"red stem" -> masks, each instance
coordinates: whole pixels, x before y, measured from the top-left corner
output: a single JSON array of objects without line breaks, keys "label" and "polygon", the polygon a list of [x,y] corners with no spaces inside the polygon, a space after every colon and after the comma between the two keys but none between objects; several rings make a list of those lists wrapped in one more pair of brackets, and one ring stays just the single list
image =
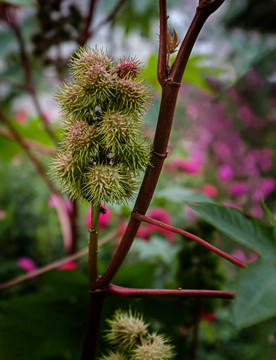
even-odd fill
[{"label": "red stem", "polygon": [[176,289],[141,289],[121,287],[113,284],[109,284],[107,288],[101,290],[102,294],[116,297],[129,299],[134,298],[161,298],[159,297],[168,298],[188,298],[192,297],[203,298],[217,298],[232,299],[236,296],[234,292],[213,290],[198,290]]},{"label": "red stem", "polygon": [[170,225],[163,223],[159,221],[138,213],[133,212],[132,215],[136,220],[143,221],[162,228],[173,232],[184,236],[190,239],[195,241],[225,259],[242,268],[246,268],[246,264],[217,248],[211,244],[197,236],[184,230],[179,229]]}]

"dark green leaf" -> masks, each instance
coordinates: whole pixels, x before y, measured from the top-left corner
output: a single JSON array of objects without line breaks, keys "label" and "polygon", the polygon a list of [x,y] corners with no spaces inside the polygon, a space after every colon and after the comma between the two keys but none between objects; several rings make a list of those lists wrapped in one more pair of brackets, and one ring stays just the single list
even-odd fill
[{"label": "dark green leaf", "polygon": [[234,314],[235,322],[239,328],[241,328],[249,326],[265,320],[276,315],[275,298],[276,300],[276,263],[261,259],[250,266],[242,272],[238,287],[236,299],[234,306]]},{"label": "dark green leaf", "polygon": [[269,259],[270,258],[275,259],[276,253],[276,247],[273,240],[273,227],[267,225],[255,218],[247,216],[237,209],[213,204],[196,203],[188,205],[204,219],[222,232],[241,244],[259,252],[263,258]]}]

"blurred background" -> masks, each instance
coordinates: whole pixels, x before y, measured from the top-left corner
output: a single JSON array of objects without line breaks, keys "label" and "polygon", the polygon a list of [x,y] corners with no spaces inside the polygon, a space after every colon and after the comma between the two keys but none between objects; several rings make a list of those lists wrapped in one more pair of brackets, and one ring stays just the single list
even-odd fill
[{"label": "blurred background", "polygon": [[[108,56],[116,59],[128,56],[140,58],[143,64],[143,76],[152,88],[154,100],[145,118],[145,135],[152,139],[158,115],[161,91],[156,77],[159,25],[157,0],[93,0],[89,1],[57,0],[13,0],[0,3],[0,283],[4,283],[85,248],[88,240],[89,218],[89,204],[72,201],[62,194],[49,176],[49,163],[57,148],[60,135],[59,109],[55,99],[56,88],[69,76],[67,63],[75,50],[86,44],[106,49]],[[273,214],[276,210],[276,90],[276,5],[275,1],[228,0],[207,22],[193,50],[180,90],[167,159],[148,216],[193,232],[249,264],[257,259],[255,253],[232,242],[198,217],[186,204],[190,201],[215,202],[240,209],[265,222],[261,198]],[[0,355],[4,360],[43,359],[76,359],[80,357],[85,328],[88,297],[87,258],[84,254],[75,260],[65,261],[54,270],[25,282],[21,281],[2,290],[0,296]],[[133,308],[142,313],[155,330],[167,333],[171,338],[180,359],[220,360],[242,358],[248,360],[276,359],[276,323],[274,318],[239,331],[233,326],[230,301],[214,300],[138,300],[132,301],[108,299],[103,317],[109,317],[116,308]],[[188,239],[149,225],[142,225],[129,255],[114,282],[119,285],[133,287],[174,287],[206,289],[234,290],[240,271]],[[104,205],[107,211],[100,218],[101,240],[106,243],[100,248],[99,267],[101,274],[109,262],[127,223],[133,203],[121,206]],[[195,12],[196,1],[168,0],[168,24],[171,35],[175,29],[181,41]],[[101,339],[100,352],[106,348]]]}]

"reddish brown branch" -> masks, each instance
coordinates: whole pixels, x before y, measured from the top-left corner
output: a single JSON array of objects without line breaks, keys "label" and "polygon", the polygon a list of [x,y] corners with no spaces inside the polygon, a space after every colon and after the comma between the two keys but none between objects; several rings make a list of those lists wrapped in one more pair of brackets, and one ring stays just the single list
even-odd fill
[{"label": "reddish brown branch", "polygon": [[213,252],[225,259],[242,268],[246,268],[246,264],[217,248],[211,244],[195,235],[183,230],[177,228],[146,216],[133,211],[132,215],[136,220],[143,221],[159,227],[173,232],[179,234],[188,238],[195,241]]},{"label": "reddish brown branch", "polygon": [[113,22],[116,16],[122,8],[127,1],[128,0],[119,0],[117,4],[115,6],[111,11],[109,15],[100,22],[95,29],[91,31],[91,36],[103,26],[111,22]]},{"label": "reddish brown branch", "polygon": [[194,17],[191,24],[181,45],[179,51],[173,64],[171,68],[170,77],[174,82],[181,82],[185,69],[193,47],[196,40],[201,30],[207,19],[213,12],[219,8],[225,0],[200,0]]},{"label": "reddish brown branch", "polygon": [[217,298],[232,299],[236,296],[234,292],[213,290],[199,290],[177,289],[142,289],[121,287],[116,285],[110,284],[109,286],[101,291],[102,294],[116,297],[129,299],[134,298],[161,298],[159,297],[168,298]]},{"label": "reddish brown branch", "polygon": [[28,54],[26,50],[25,44],[20,28],[15,18],[14,21],[10,21],[9,24],[14,32],[18,42],[22,67],[24,72],[25,80],[25,88],[29,93],[33,101],[35,108],[42,120],[45,129],[54,142],[57,143],[57,138],[51,127],[48,122],[48,120],[44,114],[38,99],[33,79],[32,74],[30,62]]},{"label": "reddish brown branch", "polygon": [[11,123],[1,109],[0,110],[0,121],[2,121],[7,127],[8,128],[13,139],[17,141],[23,149],[28,157],[35,167],[40,176],[42,177],[47,184],[49,188],[52,193],[60,194],[59,190],[58,190],[54,184],[50,179],[45,170],[44,167],[37,157],[31,152],[29,147],[26,144],[24,140]]},{"label": "reddish brown branch", "polygon": [[[26,148],[39,151],[39,152],[47,154],[53,154],[57,151],[56,150],[50,147],[48,147],[33,140],[29,140],[21,138]],[[0,129],[0,135],[8,139],[13,140],[17,140],[12,132],[9,132],[2,129]]]},{"label": "reddish brown branch", "polygon": [[90,26],[92,22],[95,11],[96,5],[98,0],[90,0],[89,8],[87,17],[86,17],[84,25],[83,30],[80,36],[80,43],[79,41],[80,46],[84,46],[91,35],[89,31]]}]

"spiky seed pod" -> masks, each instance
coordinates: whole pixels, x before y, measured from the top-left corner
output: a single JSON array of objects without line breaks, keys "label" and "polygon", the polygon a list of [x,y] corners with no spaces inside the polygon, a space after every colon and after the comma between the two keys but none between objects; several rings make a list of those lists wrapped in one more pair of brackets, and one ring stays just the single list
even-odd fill
[{"label": "spiky seed pod", "polygon": [[124,356],[118,353],[110,352],[108,352],[110,353],[99,358],[101,359],[98,360],[127,360]]},{"label": "spiky seed pod", "polygon": [[75,199],[81,196],[82,179],[82,175],[84,170],[81,163],[77,162],[71,151],[64,153],[62,150],[57,153],[51,166],[51,171],[52,175],[60,184],[63,191],[70,193],[71,198]]},{"label": "spiky seed pod", "polygon": [[91,161],[91,155],[95,155],[97,151],[97,142],[96,144],[97,136],[97,131],[96,127],[92,125],[88,125],[85,121],[78,121],[66,124],[66,128],[67,132],[66,133],[63,141],[61,145],[65,151],[70,151],[76,159],[80,162],[87,162]]},{"label": "spiky seed pod", "polygon": [[107,322],[110,327],[106,335],[106,339],[110,344],[115,346],[119,351],[130,350],[135,348],[139,344],[141,340],[147,333],[147,329],[149,325],[145,323],[142,317],[132,313],[132,311],[127,312],[123,312],[119,310],[114,313],[113,318],[107,320]]},{"label": "spiky seed pod", "polygon": [[83,88],[83,92],[85,96],[85,102],[83,99],[83,106],[89,106],[94,107],[100,105],[109,101],[113,98],[113,94],[116,87],[116,77],[105,69],[105,67],[100,64],[97,64],[92,67],[88,69],[83,73],[75,77],[75,83],[79,85]]},{"label": "spiky seed pod", "polygon": [[147,108],[151,100],[149,89],[144,85],[143,81],[135,81],[130,78],[123,78],[118,81],[117,84],[116,102],[114,108],[132,115],[143,115],[147,110]]},{"label": "spiky seed pod", "polygon": [[87,113],[93,115],[95,111],[95,107],[108,103],[113,97],[114,92],[116,88],[116,82],[115,75],[108,72],[106,70],[102,65],[96,64],[95,66],[90,68],[85,73],[77,75],[74,79],[74,83],[66,83],[58,90],[57,99],[63,112],[69,116],[75,115],[74,116],[80,119]]},{"label": "spiky seed pod", "polygon": [[89,170],[85,175],[85,184],[83,188],[83,196],[88,200],[93,203],[98,204],[102,201],[103,202],[118,203],[122,202],[126,198],[130,198],[136,188],[136,186],[133,175],[131,172],[125,169],[121,164],[117,166],[105,165],[98,165],[92,166]]},{"label": "spiky seed pod", "polygon": [[116,71],[117,71],[120,78],[130,77],[132,78],[136,78],[140,74],[142,69],[141,67],[141,63],[138,59],[131,57],[127,57],[120,61],[120,62],[116,67]]},{"label": "spiky seed pod", "polygon": [[160,335],[155,334],[149,335],[147,339],[142,341],[142,344],[133,349],[132,353],[131,360],[169,360],[174,359],[175,355],[174,350],[173,352],[174,347],[172,345],[168,344],[169,340]]},{"label": "spiky seed pod", "polygon": [[100,65],[102,66],[107,70],[111,68],[111,59],[107,57],[107,56],[102,49],[98,50],[97,48],[93,50],[90,46],[86,46],[84,47],[79,49],[71,59],[69,64],[71,71],[74,76],[84,74],[96,65]]},{"label": "spiky seed pod", "polygon": [[146,166],[150,164],[150,156],[152,148],[151,145],[146,144],[147,138],[143,137],[139,134],[131,141],[123,143],[118,143],[114,142],[111,147],[110,150],[116,151],[116,153],[120,159],[121,162],[125,164],[130,170],[135,172],[139,170],[144,170]]}]

